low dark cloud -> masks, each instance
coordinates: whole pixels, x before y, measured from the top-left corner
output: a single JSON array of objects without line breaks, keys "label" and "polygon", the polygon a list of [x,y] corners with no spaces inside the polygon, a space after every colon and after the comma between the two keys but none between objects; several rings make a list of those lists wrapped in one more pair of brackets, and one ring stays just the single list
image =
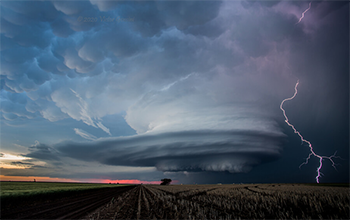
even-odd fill
[{"label": "low dark cloud", "polygon": [[147,167],[155,167],[160,171],[228,171],[233,173],[246,172],[250,170],[253,166],[270,161],[276,160],[280,155],[282,139],[283,135],[249,131],[217,131],[204,130],[200,131],[174,132],[173,133],[149,134],[127,137],[102,139],[93,142],[85,143],[65,142],[55,145],[55,148],[64,156],[85,161],[96,161],[102,164],[111,165],[136,166]]},{"label": "low dark cloud", "polygon": [[17,166],[21,167],[26,167],[35,165],[32,163],[18,161],[14,162],[11,162],[8,164]]},{"label": "low dark cloud", "polygon": [[47,145],[36,142],[35,144],[28,148],[28,150],[31,152],[23,156],[40,160],[45,161],[52,161],[59,160],[59,155],[58,155],[56,150],[53,148]]}]

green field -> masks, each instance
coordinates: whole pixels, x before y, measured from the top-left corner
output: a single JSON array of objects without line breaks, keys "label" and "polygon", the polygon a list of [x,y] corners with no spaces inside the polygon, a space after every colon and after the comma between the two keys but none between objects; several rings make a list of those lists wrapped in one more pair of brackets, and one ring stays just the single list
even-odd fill
[{"label": "green field", "polygon": [[115,184],[111,184],[77,183],[71,183],[49,182],[0,182],[0,198],[17,197],[22,197],[44,195],[62,193],[76,192],[77,191],[88,190],[101,188],[114,187],[127,186],[125,185]]},{"label": "green field", "polygon": [[61,198],[67,196],[71,196],[75,194],[97,190],[104,188],[119,187],[127,185],[111,184],[83,183],[66,183],[44,182],[0,182],[0,205],[2,206],[11,204],[15,204],[28,201],[34,200],[39,201],[55,199]]}]

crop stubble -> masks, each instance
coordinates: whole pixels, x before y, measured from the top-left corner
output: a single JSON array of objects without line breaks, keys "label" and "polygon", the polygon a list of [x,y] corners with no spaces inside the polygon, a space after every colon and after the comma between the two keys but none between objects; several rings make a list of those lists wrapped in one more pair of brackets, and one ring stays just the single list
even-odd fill
[{"label": "crop stubble", "polygon": [[147,185],[141,185],[125,193],[86,217],[92,219],[240,219],[313,219],[349,219],[349,213],[350,209],[349,202],[349,188],[345,187],[336,187],[310,186],[299,184],[247,184],[245,185],[173,185],[169,186]]}]

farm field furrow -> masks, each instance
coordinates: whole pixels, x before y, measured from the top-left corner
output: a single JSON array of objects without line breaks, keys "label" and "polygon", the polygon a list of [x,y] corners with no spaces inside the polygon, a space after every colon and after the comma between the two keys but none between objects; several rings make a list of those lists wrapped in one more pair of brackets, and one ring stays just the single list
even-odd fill
[{"label": "farm field furrow", "polygon": [[245,184],[243,185],[172,185],[168,186],[150,185],[141,185],[120,196],[103,207],[85,217],[89,219],[240,219],[341,219],[349,219],[349,213],[350,209],[349,200],[349,187],[341,187],[314,186],[299,184]]},{"label": "farm field furrow", "polygon": [[32,197],[33,201],[33,205],[30,201],[26,201],[19,204],[21,205],[2,203],[1,212],[1,218],[4,219],[73,219],[80,218],[90,212],[104,205],[113,199],[126,192],[136,187],[134,186],[123,186],[121,187],[115,187],[96,189],[91,189],[88,191],[78,191],[77,193],[57,199],[46,201],[41,200],[40,201],[35,201],[35,197]]}]

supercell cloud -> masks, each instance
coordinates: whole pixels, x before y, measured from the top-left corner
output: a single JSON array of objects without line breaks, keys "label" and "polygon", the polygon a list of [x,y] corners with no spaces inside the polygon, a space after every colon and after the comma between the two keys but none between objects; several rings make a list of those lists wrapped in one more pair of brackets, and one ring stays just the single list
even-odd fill
[{"label": "supercell cloud", "polygon": [[[104,177],[113,178],[132,169],[133,177],[151,181],[160,177],[162,172],[200,172],[247,173],[260,165],[278,162],[281,167],[297,167],[305,154],[294,155],[295,163],[283,164],[284,152],[289,143],[294,143],[293,135],[283,123],[283,116],[279,108],[280,101],[292,95],[295,82],[300,79],[300,93],[294,103],[285,104],[287,113],[304,135],[308,135],[311,142],[316,141],[322,154],[336,151],[348,157],[348,126],[343,119],[348,117],[348,22],[339,22],[348,20],[348,4],[344,2],[314,2],[299,24],[300,16],[309,6],[309,2],[278,1],[274,2],[230,1],[149,1],[92,1],[1,2],[1,84],[0,105],[2,151],[28,157],[29,162],[41,162],[46,165],[32,166],[29,170],[31,175],[51,175],[64,178],[78,174],[85,178],[90,174],[103,173]],[[337,146],[329,145],[328,139],[317,139],[317,130],[324,127],[322,135],[333,132],[329,138],[339,140]],[[21,171],[5,170],[5,174],[26,175]],[[146,177],[141,174],[146,170],[151,173]],[[139,174],[135,175],[135,169],[139,169]],[[92,168],[84,170],[83,166]]]},{"label": "supercell cloud", "polygon": [[[260,132],[242,131],[200,130],[196,131],[177,132],[154,134],[148,134],[130,137],[99,140],[92,143],[81,143],[67,142],[58,144],[55,148],[63,155],[84,161],[95,161],[104,164],[113,165],[155,167],[160,171],[228,171],[232,173],[246,172],[250,170],[252,166],[278,158],[280,153],[280,143],[278,139],[281,135],[272,134]],[[39,148],[37,152],[41,151]]]}]

